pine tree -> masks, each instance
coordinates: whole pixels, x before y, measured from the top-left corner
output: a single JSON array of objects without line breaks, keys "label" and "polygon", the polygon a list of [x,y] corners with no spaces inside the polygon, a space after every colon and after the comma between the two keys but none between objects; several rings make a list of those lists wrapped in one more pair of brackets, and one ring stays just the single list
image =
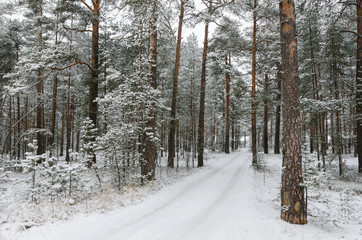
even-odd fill
[{"label": "pine tree", "polygon": [[168,163],[168,167],[174,167],[175,147],[175,141],[176,119],[176,108],[177,100],[178,80],[179,76],[180,58],[181,48],[182,30],[185,7],[185,1],[181,0],[180,12],[178,29],[177,42],[176,55],[174,75],[173,82],[173,93],[172,97],[171,116],[169,135],[169,140]]},{"label": "pine tree", "polygon": [[281,193],[281,218],[285,221],[296,224],[307,224],[307,216],[304,197],[304,188],[300,185],[303,181],[302,176],[301,130],[300,108],[299,97],[298,66],[298,58],[295,7],[294,1],[282,0],[280,4],[281,40],[282,44],[281,48],[282,54],[282,70],[283,68],[282,81],[283,109],[283,167]]},{"label": "pine tree", "polygon": [[[145,130],[144,136],[144,163],[142,163],[141,172],[143,179],[142,183],[146,180],[150,181],[155,179],[155,172],[157,153],[156,139],[157,129],[157,107],[155,102],[149,103],[147,111]],[[148,83],[150,87],[149,91],[153,91],[157,89],[157,23],[158,15],[157,11],[158,5],[158,0],[152,0],[150,3],[151,12],[150,27],[150,37],[149,60],[148,58],[149,64]]]}]

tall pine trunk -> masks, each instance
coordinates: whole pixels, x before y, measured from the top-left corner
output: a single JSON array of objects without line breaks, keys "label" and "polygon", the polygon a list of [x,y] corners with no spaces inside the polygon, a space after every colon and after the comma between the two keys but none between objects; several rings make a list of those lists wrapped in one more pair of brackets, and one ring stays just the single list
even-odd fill
[{"label": "tall pine trunk", "polygon": [[179,19],[178,33],[177,40],[176,55],[173,84],[172,106],[171,109],[171,117],[170,124],[168,150],[169,148],[168,159],[168,167],[174,167],[175,147],[175,140],[176,118],[177,96],[178,85],[179,71],[180,60],[181,46],[182,33],[182,29],[184,14],[184,4],[185,4],[184,0],[181,0],[181,3]]},{"label": "tall pine trunk", "polygon": [[[150,107],[147,117],[145,134],[144,135],[144,163],[142,163],[141,172],[143,185],[145,179],[150,181],[155,179],[155,172],[157,152],[157,148],[155,140],[156,134],[157,133],[156,129],[157,125],[156,121],[157,113],[156,104],[153,102]],[[150,36],[149,59],[149,65],[148,82],[153,89],[157,89],[157,26],[156,28],[157,20],[157,0],[152,0],[152,15],[150,25]]]},{"label": "tall pine trunk", "polygon": [[[91,67],[91,78],[89,82],[89,117],[92,121],[96,129],[98,127],[97,122],[98,109],[97,102],[95,101],[98,96],[98,86],[99,64],[99,20],[100,16],[101,0],[92,0],[93,7],[91,10],[93,15],[92,20],[92,44]],[[92,162],[88,162],[88,166],[90,166],[96,162],[96,156],[93,152],[93,157]],[[95,137],[90,140],[95,141]]]},{"label": "tall pine trunk", "polygon": [[[37,112],[36,116],[37,138],[37,143],[38,147],[37,151],[37,155],[41,155],[41,154],[45,153],[45,136],[43,132],[44,128],[43,116],[44,112],[43,95],[43,70],[39,68],[38,72],[37,85]],[[40,22],[38,37],[38,50],[41,55],[42,50],[43,40],[42,25]],[[40,0],[39,3],[39,17],[41,18],[43,14],[43,11],[42,0]]]},{"label": "tall pine trunk", "polygon": [[300,104],[299,95],[298,63],[297,40],[296,20],[294,0],[282,0],[280,3],[281,41],[282,65],[283,70],[282,79],[283,111],[283,164],[281,194],[281,218],[285,221],[295,224],[307,224],[306,205],[304,199],[304,188],[300,185],[303,183],[302,174],[301,132]]},{"label": "tall pine trunk", "polygon": [[[206,65],[208,46],[208,32],[210,20],[206,18],[205,23],[205,28],[204,45],[203,49],[202,68],[201,78],[200,95],[200,102],[199,117],[198,138],[197,144],[198,160],[198,167],[202,167],[204,164],[203,159],[204,161],[204,129],[205,101],[206,79]],[[209,4],[209,13],[211,13],[212,1],[210,1]]]}]

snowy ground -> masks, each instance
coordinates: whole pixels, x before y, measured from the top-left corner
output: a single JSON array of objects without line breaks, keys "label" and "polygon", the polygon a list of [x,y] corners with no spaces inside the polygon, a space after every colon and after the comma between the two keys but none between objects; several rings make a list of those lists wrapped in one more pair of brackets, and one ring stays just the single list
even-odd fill
[{"label": "snowy ground", "polygon": [[[251,157],[249,153],[243,151],[233,153],[229,155],[215,154],[207,162],[207,167],[189,176],[149,196],[142,202],[136,205],[131,205],[101,214],[79,215],[68,221],[48,223],[40,227],[33,227],[27,230],[15,232],[3,230],[1,237],[7,240],[13,239],[24,240],[64,240],[100,240],[124,239],[129,240],[167,240],[180,239],[184,240],[193,239],[197,240],[272,239],[332,239],[346,239],[353,240],[362,239],[362,204],[361,196],[358,192],[361,184],[343,179],[334,178],[328,182],[318,191],[311,189],[309,205],[310,216],[308,225],[300,226],[288,224],[280,220],[279,191],[281,164],[281,156],[269,155],[265,157],[266,166],[264,171],[256,172],[250,167]],[[342,191],[347,185],[351,195],[341,195]],[[354,206],[346,209],[346,205]]]}]

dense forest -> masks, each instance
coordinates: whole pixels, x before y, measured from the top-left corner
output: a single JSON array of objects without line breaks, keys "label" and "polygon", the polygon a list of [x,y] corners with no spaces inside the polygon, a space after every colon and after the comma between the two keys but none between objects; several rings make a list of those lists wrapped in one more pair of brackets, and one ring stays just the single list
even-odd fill
[{"label": "dense forest", "polygon": [[[307,188],[310,183],[307,178],[316,175],[326,177],[328,173],[337,173],[341,178],[349,176],[349,172],[362,173],[362,29],[362,1],[297,0],[149,0],[13,0],[0,2],[0,186],[15,186],[19,183],[27,201],[37,204],[45,199],[50,202],[67,197],[78,202],[90,193],[103,192],[107,187],[120,192],[130,185],[147,186],[157,178],[157,172],[203,167],[210,153],[217,152],[228,154],[243,148],[251,152],[250,164],[258,171],[263,171],[266,154],[280,154],[283,168],[280,187],[281,218],[289,223],[307,224]],[[351,165],[346,164],[346,156],[351,157],[355,163]],[[8,204],[0,194],[3,199],[0,209]],[[203,31],[195,32],[196,26]]]}]

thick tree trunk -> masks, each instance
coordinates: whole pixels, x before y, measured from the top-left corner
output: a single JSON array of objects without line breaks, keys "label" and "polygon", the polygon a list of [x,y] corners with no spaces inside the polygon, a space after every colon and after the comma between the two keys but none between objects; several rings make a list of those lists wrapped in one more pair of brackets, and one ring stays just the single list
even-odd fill
[{"label": "thick tree trunk", "polygon": [[277,82],[278,87],[277,102],[276,112],[275,131],[274,150],[274,154],[280,154],[280,135],[281,117],[281,91],[282,75],[281,77],[282,71],[281,67],[278,63],[277,68],[278,70],[277,74],[277,78],[278,84]]},{"label": "thick tree trunk", "polygon": [[[146,128],[144,136],[145,149],[144,150],[144,162],[141,167],[142,183],[143,185],[145,179],[150,181],[155,179],[155,172],[157,153],[157,148],[155,140],[156,134],[157,133],[156,129],[157,125],[156,121],[157,113],[156,104],[153,102],[148,113],[146,124]],[[156,26],[157,22],[157,0],[152,0],[152,18],[150,24],[150,36],[149,59],[149,67],[148,82],[153,89],[157,89],[157,30]]]},{"label": "thick tree trunk", "polygon": [[[264,153],[267,154],[268,154],[268,102],[266,98],[264,101],[264,118],[263,135],[263,143]],[[264,96],[266,97],[268,93],[268,82],[269,78],[267,73],[265,76],[265,87],[264,85],[266,95]]]},{"label": "thick tree trunk", "polygon": [[300,106],[299,93],[298,65],[297,36],[295,10],[294,0],[281,0],[280,5],[281,39],[282,65],[283,70],[282,79],[283,111],[283,164],[281,194],[281,218],[289,223],[298,224],[307,224],[306,206],[304,198],[304,188],[300,185],[303,183],[302,174],[301,132]]},{"label": "thick tree trunk", "polygon": [[[225,137],[225,153],[230,153],[230,145],[229,147],[230,139],[230,119],[229,115],[230,101],[230,75],[227,68],[226,77],[226,121],[225,132],[226,130]],[[226,67],[227,65],[231,66],[230,65],[228,61],[228,56],[226,56],[225,61]],[[231,57],[229,53],[229,61],[231,61]]]},{"label": "thick tree trunk", "polygon": [[[206,79],[206,65],[208,46],[208,32],[210,20],[206,18],[205,24],[205,28],[204,45],[203,49],[202,68],[201,78],[200,95],[200,101],[199,118],[198,139],[197,143],[198,161],[198,167],[202,167],[204,164],[204,156],[203,158],[204,150],[204,123],[205,105],[205,101]],[[209,9],[209,13],[211,12],[212,2],[211,0],[210,2]]]},{"label": "thick tree trunk", "polygon": [[[44,128],[43,115],[44,111],[43,96],[43,73],[42,69],[38,69],[37,88],[37,113],[36,117],[37,137],[37,143],[38,147],[37,151],[37,155],[41,155],[41,154],[45,153],[45,136],[43,132]],[[43,40],[43,36],[41,28],[43,26],[39,25],[40,29],[38,37],[38,50],[40,54],[42,51]],[[39,3],[39,17],[42,17],[43,13],[42,6],[42,0],[40,0]]]},{"label": "thick tree trunk", "polygon": [[184,0],[181,0],[181,5],[179,19],[178,33],[177,40],[176,55],[174,75],[173,84],[172,107],[171,108],[171,118],[170,125],[168,147],[169,145],[168,163],[168,167],[174,167],[175,147],[175,140],[176,118],[177,96],[178,84],[179,72],[180,58],[181,48],[182,30],[184,14],[184,4],[185,4]]},{"label": "thick tree trunk", "polygon": [[358,165],[358,169],[359,173],[362,173],[362,0],[358,0],[357,3],[357,31],[358,35],[357,40],[357,56],[356,79],[356,106],[357,126],[357,143]]},{"label": "thick tree trunk", "polygon": [[253,37],[252,58],[252,85],[251,96],[252,100],[251,109],[251,137],[252,143],[251,141],[252,155],[252,163],[254,166],[257,165],[257,143],[256,122],[256,106],[255,102],[256,90],[256,58],[257,44],[256,40],[257,24],[257,13],[256,9],[258,4],[257,0],[254,0],[253,22]]}]

